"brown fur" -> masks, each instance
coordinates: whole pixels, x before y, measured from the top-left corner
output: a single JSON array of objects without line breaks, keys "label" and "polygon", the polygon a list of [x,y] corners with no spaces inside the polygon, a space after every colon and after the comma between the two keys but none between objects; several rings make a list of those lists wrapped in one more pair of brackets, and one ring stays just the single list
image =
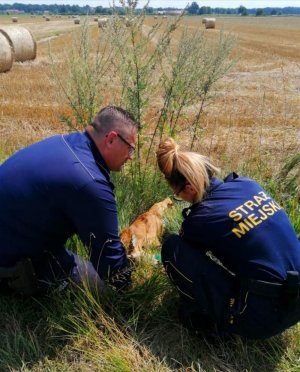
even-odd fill
[{"label": "brown fur", "polygon": [[147,246],[158,247],[160,244],[160,239],[162,235],[163,231],[163,221],[162,217],[166,209],[172,207],[173,203],[170,198],[166,198],[166,199],[153,205],[149,210],[137,217],[133,223],[127,228],[122,231],[120,235],[120,238],[126,250],[128,256],[134,259],[138,259],[142,254],[144,250]]}]

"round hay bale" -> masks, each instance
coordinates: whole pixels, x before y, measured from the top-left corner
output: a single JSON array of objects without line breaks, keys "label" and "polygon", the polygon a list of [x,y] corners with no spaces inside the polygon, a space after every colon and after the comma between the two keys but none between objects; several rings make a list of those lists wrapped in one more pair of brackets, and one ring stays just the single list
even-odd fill
[{"label": "round hay bale", "polygon": [[165,15],[161,18],[166,19],[167,19],[167,16]]},{"label": "round hay bale", "polygon": [[13,51],[10,42],[6,37],[6,36],[1,33],[0,34],[0,73],[3,72],[9,71],[11,69],[13,62]]},{"label": "round hay bale", "polygon": [[50,17],[45,17],[46,22],[47,21],[50,21]]},{"label": "round hay bale", "polygon": [[125,26],[128,27],[134,26],[136,22],[137,18],[133,17],[131,18],[127,18],[127,16],[124,20]]},{"label": "round hay bale", "polygon": [[21,26],[1,26],[0,31],[9,41],[13,49],[14,60],[18,62],[22,62],[28,60],[32,60],[36,58],[36,43],[30,31],[25,28]]},{"label": "round hay bale", "polygon": [[12,21],[13,23],[17,23],[18,22],[18,18],[16,17],[12,17]]},{"label": "round hay bale", "polygon": [[99,28],[103,28],[107,26],[108,20],[108,18],[100,18],[98,21],[98,26]]},{"label": "round hay bale", "polygon": [[94,21],[97,22],[98,22],[98,17],[94,17]]},{"label": "round hay bale", "polygon": [[208,29],[215,29],[216,23],[216,19],[214,18],[207,18],[205,24],[205,28]]},{"label": "round hay bale", "polygon": [[80,18],[75,18],[74,20],[74,24],[80,24]]},{"label": "round hay bale", "polygon": [[207,20],[207,18],[203,18],[202,20],[202,24],[205,24]]},{"label": "round hay bale", "polygon": [[154,19],[158,19],[158,16],[154,16]]}]

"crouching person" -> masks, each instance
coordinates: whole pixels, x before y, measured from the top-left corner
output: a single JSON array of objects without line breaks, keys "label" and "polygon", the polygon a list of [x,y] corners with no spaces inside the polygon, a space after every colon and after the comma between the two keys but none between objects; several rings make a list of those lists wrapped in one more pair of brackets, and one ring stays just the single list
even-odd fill
[{"label": "crouching person", "polygon": [[[125,288],[131,282],[131,269],[118,235],[117,209],[113,191],[114,187],[110,179],[110,171],[119,171],[126,162],[131,159],[134,153],[138,125],[130,114],[121,108],[109,105],[101,110],[83,132],[54,136],[27,147],[13,155],[0,166],[0,293],[17,293],[27,295],[42,294],[58,286],[64,287],[69,279],[78,283],[87,278],[89,282],[100,290],[104,289],[104,282],[108,282],[117,288]],[[88,250],[90,261],[86,261],[65,249],[65,243],[73,234],[77,234]]]},{"label": "crouching person", "polygon": [[300,321],[300,245],[295,231],[286,213],[267,193],[259,184],[249,178],[241,177],[234,173],[229,175],[222,181],[214,176],[218,170],[208,159],[198,153],[182,151],[172,139],[167,139],[158,146],[157,157],[159,167],[175,194],[191,205],[183,210],[184,221],[179,235],[171,235],[164,243],[162,249],[162,260],[167,274],[176,287],[181,299],[179,314],[182,322],[189,329],[209,335],[220,335],[237,334],[250,339],[264,339],[279,333]]}]

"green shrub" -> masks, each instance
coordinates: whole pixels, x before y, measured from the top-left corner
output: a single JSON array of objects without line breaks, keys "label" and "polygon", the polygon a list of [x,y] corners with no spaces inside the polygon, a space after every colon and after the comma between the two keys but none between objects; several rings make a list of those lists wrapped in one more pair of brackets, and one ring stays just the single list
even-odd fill
[{"label": "green shrub", "polygon": [[[211,90],[217,80],[225,75],[231,66],[228,57],[233,45],[233,38],[220,33],[220,39],[215,42],[209,42],[202,31],[189,32],[183,28],[179,43],[174,42],[172,35],[181,25],[182,15],[167,23],[160,21],[152,26],[146,25],[144,12],[136,13],[137,1],[121,1],[128,19],[125,21],[115,13],[109,20],[108,26],[100,31],[99,38],[92,37],[86,20],[82,26],[80,34],[75,37],[73,45],[66,58],[65,66],[67,74],[61,74],[53,61],[53,77],[58,81],[63,96],[71,111],[70,115],[66,115],[62,118],[71,128],[82,129],[89,123],[102,104],[112,103],[123,107],[133,114],[142,127],[138,133],[136,156],[127,168],[126,177],[131,186],[132,192],[142,196],[149,185],[148,173],[152,168],[153,178],[153,188],[160,181],[156,174],[155,155],[156,147],[163,136],[179,137],[182,124],[191,128],[191,135],[187,142],[192,149],[201,131],[201,121],[205,103],[212,98]],[[109,95],[104,94],[108,89]]]}]

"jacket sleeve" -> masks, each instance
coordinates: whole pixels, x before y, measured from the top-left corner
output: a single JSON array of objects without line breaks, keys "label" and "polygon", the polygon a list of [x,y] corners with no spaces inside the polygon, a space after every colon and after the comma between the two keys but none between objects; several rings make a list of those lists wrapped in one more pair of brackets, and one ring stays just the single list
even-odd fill
[{"label": "jacket sleeve", "polygon": [[180,232],[180,236],[185,240],[189,241],[189,243],[205,252],[209,250],[212,243],[215,238],[215,235],[213,231],[211,231],[210,225],[206,223],[204,219],[200,216],[194,215],[189,216],[183,221]]},{"label": "jacket sleeve", "polygon": [[70,219],[74,225],[74,227],[82,242],[88,249],[90,260],[101,278],[110,282],[117,288],[123,287],[131,283],[131,268],[123,246],[119,239],[117,211],[114,195],[109,184],[104,181],[95,181],[86,185],[75,192],[74,198],[69,198],[73,201],[67,205],[67,212]]}]

